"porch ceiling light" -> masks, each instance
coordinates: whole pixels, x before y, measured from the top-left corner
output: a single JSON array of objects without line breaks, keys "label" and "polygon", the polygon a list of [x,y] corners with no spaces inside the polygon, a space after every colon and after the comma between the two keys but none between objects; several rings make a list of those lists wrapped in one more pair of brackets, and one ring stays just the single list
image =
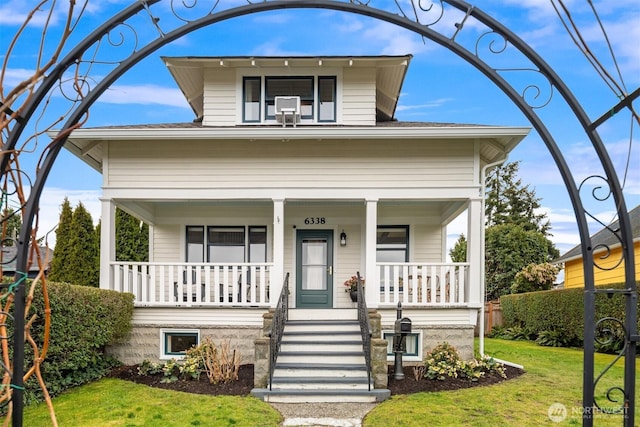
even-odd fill
[{"label": "porch ceiling light", "polygon": [[347,242],[347,236],[343,229],[340,235],[340,245],[342,246],[346,246]]}]

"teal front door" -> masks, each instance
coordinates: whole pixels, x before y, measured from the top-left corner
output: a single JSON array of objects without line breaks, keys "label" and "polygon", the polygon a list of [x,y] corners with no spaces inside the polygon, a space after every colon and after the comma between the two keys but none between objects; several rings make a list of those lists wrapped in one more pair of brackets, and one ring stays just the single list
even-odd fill
[{"label": "teal front door", "polygon": [[333,291],[333,230],[297,230],[296,240],[296,308],[331,308]]}]

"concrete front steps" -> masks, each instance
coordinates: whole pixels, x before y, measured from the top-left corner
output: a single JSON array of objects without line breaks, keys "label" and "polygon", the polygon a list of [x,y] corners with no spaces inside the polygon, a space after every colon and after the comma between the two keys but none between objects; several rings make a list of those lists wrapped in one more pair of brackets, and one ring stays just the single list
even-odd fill
[{"label": "concrete front steps", "polygon": [[374,389],[372,383],[369,391],[369,386],[360,330],[355,309],[289,309],[289,319],[285,325],[279,354],[276,362],[271,389],[252,389],[253,395],[268,402],[287,403],[330,402],[379,402],[388,398],[390,393],[388,389]]}]

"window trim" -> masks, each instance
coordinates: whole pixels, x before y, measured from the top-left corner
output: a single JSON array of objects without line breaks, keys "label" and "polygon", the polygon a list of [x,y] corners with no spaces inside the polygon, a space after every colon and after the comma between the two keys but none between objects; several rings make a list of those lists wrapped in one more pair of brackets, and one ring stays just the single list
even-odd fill
[{"label": "window trim", "polygon": [[185,225],[185,251],[184,255],[185,262],[192,262],[188,261],[189,255],[189,228],[202,228],[202,258],[203,262],[206,258],[205,256],[206,242],[206,226],[202,225]]},{"label": "window trim", "polygon": [[[240,87],[240,91],[237,96],[240,100],[240,104],[235,111],[238,116],[237,123],[252,125],[265,124],[269,125],[278,123],[275,116],[268,116],[267,102],[266,97],[266,83],[267,79],[278,78],[284,79],[307,78],[312,79],[313,88],[312,93],[313,95],[311,115],[300,116],[301,122],[298,124],[331,124],[338,123],[338,115],[342,109],[339,104],[341,91],[340,83],[342,74],[341,70],[337,68],[329,68],[322,70],[323,74],[317,74],[318,70],[311,68],[300,69],[298,73],[290,74],[285,70],[267,75],[259,75],[255,69],[238,69],[237,80],[237,87]],[[245,82],[252,79],[260,80],[260,121],[245,120]],[[320,120],[319,117],[319,83],[323,79],[332,79],[334,82],[334,105],[333,120]],[[300,101],[304,101],[303,97]]]},{"label": "window trim", "polygon": [[251,262],[251,230],[254,229],[264,229],[264,236],[265,240],[264,247],[265,247],[264,254],[265,255],[264,260],[260,261],[254,261],[257,262],[262,262],[266,263],[268,258],[268,229],[266,225],[262,226],[258,225],[248,225],[246,232],[246,262]]},{"label": "window trim", "polygon": [[200,344],[200,329],[160,329],[160,354],[159,356],[160,360],[181,359],[185,358],[186,352],[169,352],[167,346],[168,348],[168,340],[170,336],[196,336],[196,346]]},{"label": "window trim", "polygon": [[[212,261],[210,256],[211,252],[210,250],[211,246],[213,246],[212,242],[209,238],[211,229],[238,229],[242,228],[243,238],[243,261],[240,262],[246,262],[247,256],[247,226],[243,225],[234,226],[232,225],[216,226],[218,225],[207,225],[206,228],[205,244],[206,250],[206,262],[211,263],[217,261]],[[223,244],[218,246],[238,247],[241,245],[231,244]]]},{"label": "window trim", "polygon": [[[410,256],[410,235],[409,231],[410,225],[378,225],[376,231],[376,255],[378,251],[378,244],[377,233],[382,229],[389,229],[396,228],[405,230],[406,243],[405,246],[405,260],[402,262],[409,262]],[[394,251],[399,251],[402,249],[388,249]],[[377,255],[376,258],[377,260]]]},{"label": "window trim", "polygon": [[[333,76],[319,75],[316,79],[316,96],[317,102],[316,121],[319,123],[333,123],[337,122],[337,76]],[[322,120],[320,117],[320,108],[321,104],[320,97],[320,84],[321,80],[333,80],[333,100],[334,98],[333,114],[334,120]]]},{"label": "window trim", "polygon": [[[272,76],[264,76],[264,97],[262,102],[264,113],[265,121],[270,120],[277,120],[275,114],[272,116],[268,113],[270,102],[275,103],[275,95],[273,99],[269,99],[267,96],[269,80],[275,81],[280,80],[309,80],[311,83],[311,97],[300,97],[301,103],[311,101],[311,115],[304,115],[300,111],[300,118],[307,120],[314,120],[315,110],[317,101],[316,97],[317,84],[315,76],[305,75],[278,76],[274,75]],[[294,94],[287,94],[284,96],[299,96]]]},{"label": "window trim", "polygon": [[[403,361],[410,362],[423,362],[423,330],[419,329],[420,330],[414,330],[408,335],[417,337],[417,341],[416,346],[417,353],[403,353]],[[395,358],[395,353],[388,351],[391,348],[392,351],[394,330],[390,329],[382,329],[381,334],[382,338],[388,342],[387,346],[387,362],[393,362]]]},{"label": "window trim", "polygon": [[243,229],[244,238],[243,249],[243,254],[244,254],[242,263],[249,263],[251,254],[250,247],[251,243],[250,238],[250,233],[252,229],[264,229],[265,239],[264,247],[265,259],[261,261],[256,261],[254,262],[264,263],[268,262],[269,256],[269,227],[265,225],[195,225],[191,224],[185,225],[184,256],[185,262],[191,262],[186,260],[188,259],[188,248],[189,244],[188,239],[188,232],[189,228],[203,228],[203,259],[202,257],[204,263],[211,263],[215,262],[210,259],[210,249],[211,243],[209,239],[209,230],[213,228],[224,229]]},{"label": "window trim", "polygon": [[[263,120],[262,107],[263,89],[262,80],[260,76],[243,76],[242,81],[242,123],[261,123]],[[246,117],[246,106],[247,102],[245,96],[246,98],[246,85],[247,81],[257,81],[258,83],[259,96],[258,105],[259,105],[258,118],[257,120],[248,120]]]}]

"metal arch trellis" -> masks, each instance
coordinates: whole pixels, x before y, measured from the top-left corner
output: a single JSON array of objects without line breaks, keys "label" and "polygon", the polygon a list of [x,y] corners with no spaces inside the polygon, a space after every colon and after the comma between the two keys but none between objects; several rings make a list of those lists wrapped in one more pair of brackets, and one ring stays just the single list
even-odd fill
[{"label": "metal arch trellis", "polygon": [[[613,392],[622,392],[620,406],[608,412],[622,412],[625,426],[634,426],[635,404],[635,357],[637,337],[637,295],[633,257],[633,242],[629,217],[619,180],[605,147],[597,132],[598,123],[590,120],[579,103],[553,69],[530,47],[507,28],[478,8],[459,0],[397,0],[393,2],[370,0],[270,0],[254,3],[249,0],[243,5],[225,9],[219,0],[192,0],[189,4],[172,0],[170,11],[156,6],[161,0],[140,0],[115,15],[90,34],[66,55],[43,81],[24,110],[12,115],[11,128],[1,154],[2,180],[8,181],[15,148],[37,109],[56,85],[62,86],[66,72],[85,66],[89,68],[73,98],[69,98],[70,113],[57,138],[42,151],[42,159],[23,211],[23,223],[17,243],[18,250],[16,271],[26,271],[30,249],[34,242],[31,235],[41,193],[52,166],[69,133],[80,124],[91,106],[113,82],[140,61],[161,47],[187,34],[203,27],[241,16],[279,9],[329,9],[363,15],[405,28],[448,49],[472,65],[503,91],[528,119],[544,141],[560,172],[571,199],[581,239],[583,259],[592,259],[594,250],[591,244],[586,217],[594,218],[583,206],[580,190],[585,181],[577,186],[559,147],[536,110],[545,108],[554,92],[566,103],[592,143],[606,176],[597,176],[607,188],[605,196],[592,195],[599,201],[613,197],[619,220],[619,229],[610,230],[621,244],[626,287],[618,292],[624,295],[626,314],[624,322],[617,320],[611,321],[624,330],[626,344],[621,355],[625,361],[624,386],[611,388],[606,394],[614,403]],[[596,339],[596,326],[594,274],[593,267],[585,263],[585,308],[583,402],[582,407],[583,425],[593,425],[594,412],[604,408],[595,400],[594,361],[594,343]],[[25,287],[19,274],[11,287],[15,300],[14,314],[15,324],[12,380],[13,426],[22,426],[24,359]],[[529,62],[529,66],[516,68],[492,67],[483,58],[481,45],[488,41],[489,55],[498,55],[512,47]],[[504,76],[510,71],[526,71],[541,76],[548,86],[549,99],[532,103],[543,93],[541,85],[531,83],[519,92]],[[134,47],[119,59],[101,58],[101,47],[108,45],[112,48],[123,47],[130,36]],[[461,41],[473,24],[478,23],[487,28],[468,48]],[[113,68],[94,85],[90,87],[90,69],[96,64]],[[458,20],[450,36],[438,31],[439,25],[450,14]],[[143,46],[135,26],[146,29],[151,28],[156,37]],[[624,99],[614,110],[631,106],[632,99]],[[4,112],[12,112],[4,105]]]}]

